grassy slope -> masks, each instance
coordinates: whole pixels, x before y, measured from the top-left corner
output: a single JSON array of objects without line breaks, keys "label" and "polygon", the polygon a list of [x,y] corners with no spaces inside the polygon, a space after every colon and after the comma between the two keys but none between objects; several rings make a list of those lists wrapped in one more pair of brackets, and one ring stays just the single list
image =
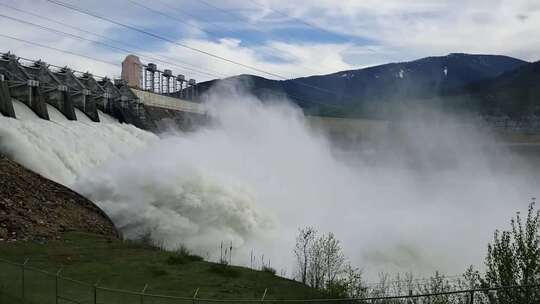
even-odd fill
[{"label": "grassy slope", "polygon": [[[271,274],[240,267],[233,267],[233,275],[224,275],[211,270],[218,264],[197,261],[173,265],[167,263],[168,258],[174,254],[139,244],[108,239],[101,236],[78,233],[68,233],[63,241],[54,241],[45,245],[27,242],[0,243],[0,258],[20,263],[30,257],[29,266],[55,272],[61,267],[63,276],[90,283],[99,282],[100,286],[138,292],[148,283],[147,293],[192,297],[196,288],[200,289],[198,298],[260,298],[267,287],[268,289],[267,299],[316,298],[321,297],[316,291],[294,281],[278,277]],[[26,288],[31,299],[39,299],[39,303],[54,303],[54,279],[28,270],[26,277]],[[0,262],[0,290],[4,290],[4,295],[0,297],[0,303],[8,300],[5,293],[20,296],[20,269]],[[70,298],[76,298],[90,302],[92,295],[91,288],[76,286],[67,282],[61,282],[61,294],[70,294]],[[104,303],[121,303],[135,301],[138,297],[122,296],[100,291]],[[14,303],[12,298],[8,302]]]}]

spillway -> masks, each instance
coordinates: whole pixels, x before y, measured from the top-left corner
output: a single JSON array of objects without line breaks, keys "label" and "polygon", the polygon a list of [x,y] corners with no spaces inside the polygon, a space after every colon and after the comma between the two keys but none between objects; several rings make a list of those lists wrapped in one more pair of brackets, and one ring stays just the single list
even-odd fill
[{"label": "spillway", "polygon": [[23,103],[15,99],[12,99],[13,105],[17,119],[22,120],[36,120],[40,118],[29,108]]},{"label": "spillway", "polygon": [[[17,114],[25,119],[15,119],[0,116],[0,152],[35,172],[67,186],[90,198],[108,214],[125,237],[136,238],[149,234],[155,242],[172,249],[182,243],[200,253],[213,249],[216,242],[221,238],[234,242],[235,246],[240,246],[267,226],[269,219],[257,210],[254,198],[246,188],[231,182],[228,178],[214,176],[210,167],[199,173],[198,164],[184,153],[197,157],[197,153],[189,152],[189,136],[185,134],[161,137],[128,124],[121,124],[110,116],[99,112],[101,123],[93,122],[76,112],[78,120],[70,121],[52,106],[48,106],[50,121],[38,118],[24,103],[16,102]],[[130,170],[144,170],[144,174]]]},{"label": "spillway", "polygon": [[111,116],[105,113],[100,110],[98,110],[98,114],[100,119],[100,122],[105,123],[118,123],[118,120]]},{"label": "spillway", "polygon": [[75,113],[78,121],[84,123],[94,123],[85,113],[80,110],[76,108],[75,109]]},{"label": "spillway", "polygon": [[67,122],[68,120],[60,111],[53,106],[48,104],[47,105],[47,109],[49,116],[50,121],[57,122]]},{"label": "spillway", "polygon": [[101,114],[106,123],[93,123],[82,111],[77,113],[78,121],[70,121],[59,111],[51,105],[47,105],[50,121],[41,119],[21,101],[13,100],[17,119],[7,118],[0,115],[0,152],[42,175],[65,185],[70,186],[82,172],[100,165],[108,160],[124,156],[134,150],[145,146],[150,142],[159,138],[155,135],[127,124],[121,124],[113,118],[105,114]]}]

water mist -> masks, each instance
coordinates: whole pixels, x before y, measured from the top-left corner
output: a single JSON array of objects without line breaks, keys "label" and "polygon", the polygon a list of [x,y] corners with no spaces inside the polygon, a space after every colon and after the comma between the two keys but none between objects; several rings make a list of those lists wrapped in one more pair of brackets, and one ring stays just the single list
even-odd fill
[{"label": "water mist", "polygon": [[221,86],[208,96],[208,105],[214,123],[191,133],[168,133],[157,136],[130,126],[112,123],[53,122],[0,118],[0,151],[33,170],[73,188],[93,200],[106,211],[126,237],[135,238],[145,235],[171,249],[184,245],[197,253],[215,260],[219,257],[220,243],[232,241],[234,247],[233,264],[249,265],[251,251],[270,260],[274,268],[292,271],[294,239],[298,228],[310,225],[322,232],[332,231],[342,242],[346,254],[352,263],[364,269],[369,279],[374,279],[379,271],[408,271],[425,274],[438,270],[452,274],[461,272],[469,264],[480,265],[493,230],[503,226],[514,211],[526,207],[539,182],[522,169],[521,159],[498,145],[490,136],[471,127],[448,127],[464,125],[450,118],[438,119],[436,125],[403,124],[389,129],[385,138],[372,145],[348,145],[347,151],[342,151],[323,134],[308,127],[309,123],[300,110],[283,100],[261,102],[235,86]]}]

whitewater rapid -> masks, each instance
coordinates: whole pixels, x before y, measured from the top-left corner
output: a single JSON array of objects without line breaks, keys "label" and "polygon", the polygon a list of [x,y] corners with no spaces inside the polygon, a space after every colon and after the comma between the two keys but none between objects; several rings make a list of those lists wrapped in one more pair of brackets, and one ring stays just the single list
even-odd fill
[{"label": "whitewater rapid", "polygon": [[0,152],[40,174],[74,189],[96,202],[113,220],[125,237],[133,239],[149,237],[158,245],[173,250],[183,245],[202,255],[208,256],[215,253],[216,244],[221,241],[232,242],[237,247],[241,247],[248,238],[255,238],[272,229],[273,221],[272,217],[259,212],[254,202],[254,194],[241,183],[234,183],[230,177],[214,176],[209,168],[203,172],[194,166],[180,153],[173,155],[162,150],[169,148],[173,154],[178,147],[169,147],[176,140],[183,138],[180,134],[159,136],[127,124],[120,124],[115,119],[99,110],[100,123],[94,123],[82,112],[76,108],[77,121],[70,121],[59,111],[51,105],[47,105],[50,121],[42,120],[20,101],[13,100],[17,120],[0,116]]},{"label": "whitewater rapid", "polygon": [[[51,121],[42,120],[21,102],[14,100],[13,104],[18,119],[13,119],[2,117],[0,121],[0,138],[1,152],[40,174],[68,186],[73,184],[78,177],[88,170],[100,165],[108,160],[126,157],[136,149],[146,146],[153,141],[158,141],[158,137],[151,133],[143,131],[131,125],[115,123],[94,123],[78,109],[76,113],[79,121],[69,121],[57,110],[48,104]],[[98,114],[106,120],[110,119],[103,113]]]},{"label": "whitewater rapid", "polygon": [[210,96],[208,106],[214,123],[191,133],[180,132],[156,135],[106,118],[104,123],[65,120],[62,115],[50,110],[52,121],[39,120],[22,104],[16,103],[18,120],[0,117],[0,151],[38,173],[69,186],[90,198],[106,211],[127,238],[149,236],[158,244],[170,249],[185,245],[196,253],[214,260],[219,258],[220,244],[232,242],[234,247],[233,264],[249,265],[252,250],[259,261],[263,254],[280,271],[285,269],[290,276],[294,270],[293,248],[298,227],[313,226],[322,233],[331,231],[340,239],[351,262],[364,270],[368,279],[375,279],[380,271],[428,274],[438,270],[452,274],[460,273],[470,264],[481,266],[486,247],[495,229],[503,228],[516,210],[524,210],[538,188],[538,182],[523,172],[514,173],[504,170],[503,163],[509,162],[514,167],[520,165],[512,154],[502,150],[502,161],[490,159],[478,144],[491,141],[483,134],[440,126],[401,131],[399,138],[393,138],[369,158],[363,156],[363,145],[352,147],[358,158],[343,159],[326,137],[306,127],[306,121],[300,110],[282,101],[263,103],[234,89]]}]

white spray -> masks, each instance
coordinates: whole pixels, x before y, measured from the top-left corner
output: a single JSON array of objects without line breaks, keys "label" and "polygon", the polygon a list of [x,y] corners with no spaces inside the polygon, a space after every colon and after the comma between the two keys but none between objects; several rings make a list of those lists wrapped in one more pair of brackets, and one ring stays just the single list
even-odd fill
[{"label": "white spray", "polygon": [[[249,264],[251,250],[272,260],[273,267],[291,269],[293,262],[292,249],[297,228],[311,225],[322,231],[332,231],[341,239],[348,256],[372,278],[380,271],[411,271],[423,274],[438,270],[454,273],[463,270],[469,264],[480,264],[493,230],[502,226],[515,209],[524,209],[538,184],[527,180],[524,176],[496,170],[477,147],[479,137],[463,130],[432,129],[417,133],[404,132],[408,137],[400,137],[413,150],[402,151],[398,143],[386,147],[391,151],[384,156],[354,161],[340,159],[326,139],[308,128],[305,119],[299,110],[283,102],[265,103],[230,88],[210,96],[209,106],[215,119],[212,125],[193,133],[156,136],[127,125],[0,119],[0,150],[33,170],[70,186],[97,202],[111,217],[126,236],[134,238],[147,234],[168,248],[174,248],[182,244],[200,254],[218,256],[220,241],[233,241],[235,248],[234,264]],[[431,166],[442,158],[449,166]],[[411,159],[423,169],[410,169]]]}]

